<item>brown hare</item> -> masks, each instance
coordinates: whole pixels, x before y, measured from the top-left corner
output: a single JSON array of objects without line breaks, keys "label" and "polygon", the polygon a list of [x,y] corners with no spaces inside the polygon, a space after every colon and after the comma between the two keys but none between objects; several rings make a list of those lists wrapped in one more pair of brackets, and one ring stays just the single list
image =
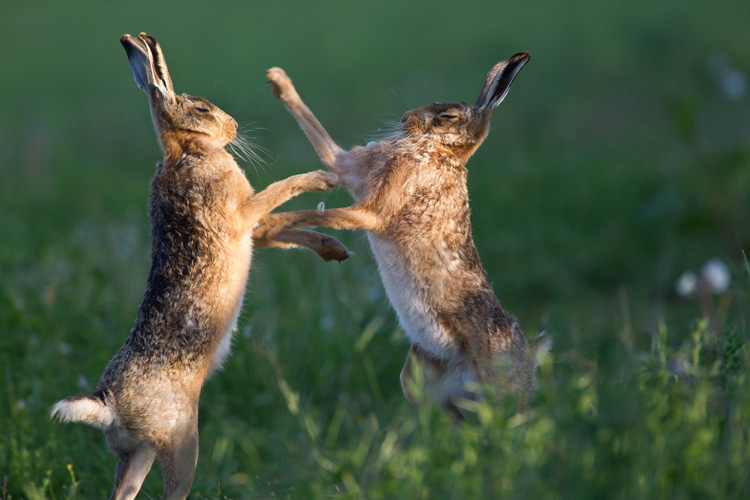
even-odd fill
[{"label": "brown hare", "polygon": [[[337,174],[321,171],[294,176],[272,184],[257,195],[225,146],[236,137],[237,124],[234,119],[203,98],[175,94],[162,51],[156,39],[141,32],[138,39],[126,34],[120,40],[126,51],[136,83],[148,95],[154,127],[164,155],[151,182],[149,215],[152,229],[151,264],[146,290],[134,325],[124,345],[106,367],[93,394],[66,398],[53,406],[52,415],[63,421],[80,421],[102,428],[111,451],[118,457],[112,499],[131,499],[136,496],[156,457],[164,473],[164,499],[186,499],[192,485],[198,453],[198,402],[204,380],[221,365],[230,348],[231,336],[240,311],[251,262],[254,226],[277,206],[305,190],[327,190],[338,184]],[[259,239],[260,246],[309,246],[328,259],[344,260],[349,254],[337,241],[309,231],[283,230],[270,239]]]},{"label": "brown hare", "polygon": [[[505,97],[514,78],[531,57],[525,53],[519,53],[491,68],[474,106],[458,103],[437,103],[409,111],[401,119],[402,135],[345,151],[336,144],[298,95],[291,81],[281,68],[271,68],[267,74],[275,96],[283,102],[305,132],[325,165],[340,177],[355,199],[352,207],[273,214],[260,225],[259,232],[270,238],[282,227],[313,226],[366,230],[388,296],[411,343],[411,348],[400,376],[404,395],[415,405],[414,382],[422,382],[422,393],[458,417],[463,417],[456,400],[479,396],[471,390],[472,382],[493,382],[497,388],[498,401],[506,392],[516,392],[521,397],[521,409],[528,408],[533,398],[536,363],[536,343],[530,347],[515,318],[502,308],[488,280],[473,242],[467,188],[467,162],[488,134],[490,115]],[[422,375],[415,381],[414,361],[423,366]]]}]

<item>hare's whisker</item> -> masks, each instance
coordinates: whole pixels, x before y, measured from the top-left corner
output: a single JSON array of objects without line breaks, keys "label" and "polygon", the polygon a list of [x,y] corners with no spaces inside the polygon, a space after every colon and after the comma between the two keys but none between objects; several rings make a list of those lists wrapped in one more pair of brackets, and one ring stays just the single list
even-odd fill
[{"label": "hare's whisker", "polygon": [[[255,137],[247,136],[245,129],[240,129],[237,134],[234,140],[228,144],[229,148],[234,155],[240,159],[245,161],[254,167],[257,173],[259,169],[265,171],[264,166],[268,163],[266,159],[271,156],[267,149],[259,145],[254,141]],[[247,130],[256,130],[247,128]]]}]

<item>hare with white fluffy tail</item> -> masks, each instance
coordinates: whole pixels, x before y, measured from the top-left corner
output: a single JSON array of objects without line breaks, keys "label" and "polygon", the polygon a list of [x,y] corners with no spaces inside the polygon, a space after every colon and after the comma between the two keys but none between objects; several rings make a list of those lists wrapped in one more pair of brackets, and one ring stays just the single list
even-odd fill
[{"label": "hare with white fluffy tail", "polygon": [[[537,342],[530,346],[515,319],[502,308],[494,293],[479,259],[472,237],[468,196],[466,163],[487,136],[491,114],[505,97],[514,78],[530,58],[527,53],[519,53],[491,68],[474,106],[458,103],[437,103],[409,111],[401,119],[402,135],[345,151],[336,144],[298,95],[290,79],[281,68],[271,68],[267,74],[275,96],[281,99],[307,135],[325,165],[341,177],[341,183],[350,190],[357,203],[347,208],[272,214],[258,230],[271,238],[280,227],[325,226],[343,229],[366,229],[386,291],[412,346],[401,374],[402,388],[407,398],[416,404],[414,362],[424,367],[417,381],[421,381],[423,393],[460,418],[459,399],[478,397],[471,389],[472,382],[492,382],[496,384],[498,400],[507,391],[520,394],[522,408],[528,408],[533,397]],[[547,342],[538,345],[548,349]]]},{"label": "hare with white fluffy tail", "polygon": [[[229,350],[231,336],[241,308],[253,250],[253,228],[274,208],[303,191],[330,189],[339,183],[337,174],[321,171],[297,175],[275,183],[256,195],[225,146],[236,138],[237,124],[234,119],[201,97],[175,94],[160,46],[154,38],[143,33],[137,39],[127,34],[121,38],[137,85],[148,94],[153,122],[164,156],[152,180],[149,212],[152,229],[151,264],[147,287],[134,325],[125,343],[105,369],[93,394],[66,398],[55,405],[51,413],[63,421],[80,421],[102,428],[111,451],[118,457],[112,499],[134,499],[155,458],[159,459],[164,475],[164,499],[186,499],[193,481],[198,453],[198,400],[206,376],[219,367]],[[257,246],[309,246],[327,260],[344,260],[349,254],[335,239],[309,231],[292,229],[280,231],[271,238],[257,238]]]}]

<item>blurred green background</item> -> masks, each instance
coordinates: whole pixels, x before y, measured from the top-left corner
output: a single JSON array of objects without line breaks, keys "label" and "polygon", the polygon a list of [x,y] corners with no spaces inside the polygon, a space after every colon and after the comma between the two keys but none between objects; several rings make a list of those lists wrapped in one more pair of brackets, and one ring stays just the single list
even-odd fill
[{"label": "blurred green background", "polygon": [[[264,81],[267,67],[285,67],[302,96],[337,141],[346,148],[388,135],[406,110],[436,101],[474,101],[489,67],[519,51],[533,56],[493,118],[490,136],[468,165],[474,232],[478,250],[499,298],[530,337],[547,328],[556,346],[540,370],[538,407],[527,425],[519,427],[510,410],[494,412],[477,427],[457,428],[437,412],[416,411],[402,398],[397,376],[407,351],[362,234],[337,234],[357,255],[343,264],[325,264],[310,252],[262,250],[255,253],[248,296],[230,361],[205,387],[201,412],[201,451],[194,498],[340,497],[397,498],[527,497],[532,498],[664,498],[747,497],[750,462],[746,423],[750,416],[747,392],[746,303],[750,275],[742,256],[750,240],[750,12],[744,1],[597,2],[337,1],[320,2],[12,2],[0,14],[0,265],[0,466],[3,498],[97,498],[107,496],[114,467],[99,430],[49,423],[47,409],[61,397],[90,390],[131,327],[148,273],[147,183],[160,156],[144,94],[135,86],[119,36],[146,30],[161,42],[177,91],[204,97],[234,116],[264,153],[265,165],[242,165],[256,190],[289,175],[322,167],[305,137]],[[680,299],[673,288],[683,271],[699,269],[710,257],[724,260],[733,275],[732,287],[713,300]],[[343,191],[302,195],[283,209],[348,205],[352,199]],[[162,487],[155,471],[146,481],[144,498],[157,498]],[[690,381],[682,386],[674,365],[690,359]],[[726,460],[724,476],[710,469],[717,460]],[[682,438],[654,449],[669,434]]]}]

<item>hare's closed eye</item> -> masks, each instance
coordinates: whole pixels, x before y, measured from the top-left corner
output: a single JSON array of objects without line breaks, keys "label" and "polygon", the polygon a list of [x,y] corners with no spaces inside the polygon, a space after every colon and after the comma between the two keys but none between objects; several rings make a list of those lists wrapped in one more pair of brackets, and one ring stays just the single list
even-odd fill
[{"label": "hare's closed eye", "polygon": [[211,110],[211,106],[208,102],[201,98],[197,97],[190,96],[186,96],[187,98],[187,102],[188,106],[192,103],[192,109],[200,113],[207,113]]},{"label": "hare's closed eye", "polygon": [[458,120],[462,113],[462,111],[460,108],[453,106],[446,106],[441,110],[439,109],[435,110],[440,120],[453,121]]}]

